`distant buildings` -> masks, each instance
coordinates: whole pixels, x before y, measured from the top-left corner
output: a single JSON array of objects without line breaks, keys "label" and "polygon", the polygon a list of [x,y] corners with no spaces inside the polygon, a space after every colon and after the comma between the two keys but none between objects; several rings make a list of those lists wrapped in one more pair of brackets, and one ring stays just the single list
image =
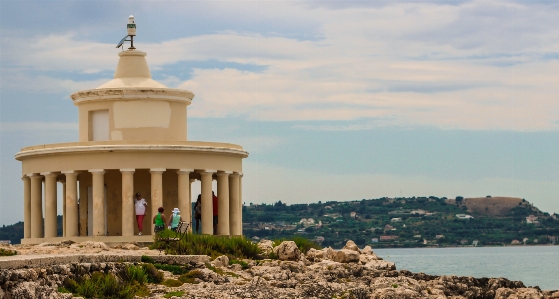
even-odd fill
[{"label": "distant buildings", "polygon": [[372,238],[372,243],[378,243],[379,241],[379,239],[377,238]]},{"label": "distant buildings", "polygon": [[436,235],[436,239],[440,239],[445,237],[445,236],[441,234],[442,235]]},{"label": "distant buildings", "polygon": [[393,218],[392,217],[391,222],[401,222],[402,220],[403,219],[399,217],[397,218]]},{"label": "distant buildings", "polygon": [[511,245],[521,245],[522,243],[518,240],[514,239],[516,240],[512,240]]},{"label": "distant buildings", "polygon": [[529,224],[539,224],[538,217],[533,215],[528,215],[530,216],[526,217],[526,223]]},{"label": "distant buildings", "polygon": [[397,236],[380,236],[380,240],[381,242],[385,241],[385,242],[389,241],[393,241],[398,240],[399,237]]},{"label": "distant buildings", "polygon": [[473,219],[474,217],[470,215],[464,214],[457,214],[455,215],[457,219],[465,220],[466,219]]},{"label": "distant buildings", "polygon": [[299,224],[301,224],[305,227],[312,226],[310,225],[315,225],[315,220],[312,218],[307,218],[309,219],[303,218],[299,221]]},{"label": "distant buildings", "polygon": [[479,242],[478,240],[474,240],[472,243],[473,246],[476,247],[478,247],[476,246],[480,243]]}]

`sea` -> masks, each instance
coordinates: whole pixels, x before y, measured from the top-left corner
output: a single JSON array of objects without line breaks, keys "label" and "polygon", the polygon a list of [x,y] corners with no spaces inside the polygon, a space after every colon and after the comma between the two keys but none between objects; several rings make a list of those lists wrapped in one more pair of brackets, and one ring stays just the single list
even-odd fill
[{"label": "sea", "polygon": [[395,263],[398,270],[408,270],[412,272],[421,272],[432,275],[448,275],[482,277],[503,277],[508,279],[521,281],[527,286],[538,286],[543,290],[559,290],[559,246],[510,246],[506,247],[463,247],[441,248],[413,248],[391,249],[373,249],[376,255],[384,259]]}]

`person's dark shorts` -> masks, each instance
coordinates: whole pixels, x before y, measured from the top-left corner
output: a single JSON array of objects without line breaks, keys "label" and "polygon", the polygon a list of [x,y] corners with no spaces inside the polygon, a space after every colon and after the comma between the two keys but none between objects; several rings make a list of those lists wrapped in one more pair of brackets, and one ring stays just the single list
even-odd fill
[{"label": "person's dark shorts", "polygon": [[213,224],[214,226],[218,224],[218,217],[219,216],[215,215],[213,217]]}]

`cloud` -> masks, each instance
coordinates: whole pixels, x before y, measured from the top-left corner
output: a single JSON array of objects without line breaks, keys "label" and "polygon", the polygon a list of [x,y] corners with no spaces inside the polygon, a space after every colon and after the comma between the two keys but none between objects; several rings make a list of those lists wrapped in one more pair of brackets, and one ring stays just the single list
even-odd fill
[{"label": "cloud", "polygon": [[[349,5],[341,7],[312,3],[287,3],[281,6],[264,6],[264,11],[276,7],[279,15],[292,15],[294,23],[303,22],[316,29],[314,39],[303,39],[269,31],[221,31],[177,38],[155,43],[142,43],[140,49],[148,52],[147,58],[153,69],[160,69],[187,61],[219,61],[241,65],[263,66],[259,72],[238,69],[233,66],[224,68],[192,68],[190,78],[184,81],[170,73],[164,79],[165,83],[192,91],[197,95],[188,110],[191,117],[213,117],[240,116],[256,120],[283,121],[352,121],[366,118],[376,125],[413,125],[482,130],[557,130],[558,108],[555,97],[559,92],[559,61],[547,58],[559,45],[559,23],[556,6],[496,1],[466,1],[451,5],[426,2],[405,1],[387,5],[359,6]],[[78,40],[74,32],[37,38],[36,43],[26,47],[28,41],[11,36],[8,51],[2,55],[3,64],[30,69],[91,73],[113,70],[118,57],[108,50],[112,45]],[[97,87],[99,82],[79,82],[37,77],[38,86],[69,89],[91,84],[90,88]],[[234,8],[241,15],[250,17],[251,7],[242,5]],[[372,125],[362,125],[336,128],[344,130],[365,129]]]},{"label": "cloud", "polygon": [[53,131],[78,131],[78,123],[71,123],[49,122],[0,122],[0,132],[4,133],[13,132],[30,132]]}]

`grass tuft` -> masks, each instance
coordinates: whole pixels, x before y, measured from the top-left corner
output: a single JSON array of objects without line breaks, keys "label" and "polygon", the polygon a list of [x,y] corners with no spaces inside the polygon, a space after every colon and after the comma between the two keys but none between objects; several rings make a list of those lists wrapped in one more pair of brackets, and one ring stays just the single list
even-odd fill
[{"label": "grass tuft", "polygon": [[181,275],[179,278],[180,281],[185,283],[196,284],[199,282],[196,282],[196,278],[201,278],[202,276],[202,274],[200,270],[193,270],[189,272]]},{"label": "grass tuft", "polygon": [[12,250],[8,249],[0,248],[0,256],[12,256],[17,255],[17,251],[16,250]]},{"label": "grass tuft", "polygon": [[166,298],[172,298],[173,296],[180,297],[186,293],[183,291],[175,291],[173,292],[169,292],[163,297]]},{"label": "grass tuft", "polygon": [[241,265],[242,269],[244,270],[249,268],[249,267],[248,263],[245,262],[241,260],[234,260],[234,259],[229,261],[229,265],[237,264]]},{"label": "grass tuft", "polygon": [[257,245],[243,236],[235,236],[231,237],[193,234],[189,233],[181,240],[168,244],[162,241],[158,241],[158,238],[171,238],[180,237],[178,233],[170,230],[165,230],[159,234],[159,237],[154,237],[154,242],[149,249],[158,249],[165,250],[165,254],[196,255],[207,255],[213,258],[223,255],[227,255],[229,259],[241,259],[248,258],[253,259],[257,257],[261,252]]},{"label": "grass tuft", "polygon": [[160,284],[167,286],[168,287],[178,287],[182,285],[184,283],[178,280],[172,279],[168,279],[164,281]]}]

